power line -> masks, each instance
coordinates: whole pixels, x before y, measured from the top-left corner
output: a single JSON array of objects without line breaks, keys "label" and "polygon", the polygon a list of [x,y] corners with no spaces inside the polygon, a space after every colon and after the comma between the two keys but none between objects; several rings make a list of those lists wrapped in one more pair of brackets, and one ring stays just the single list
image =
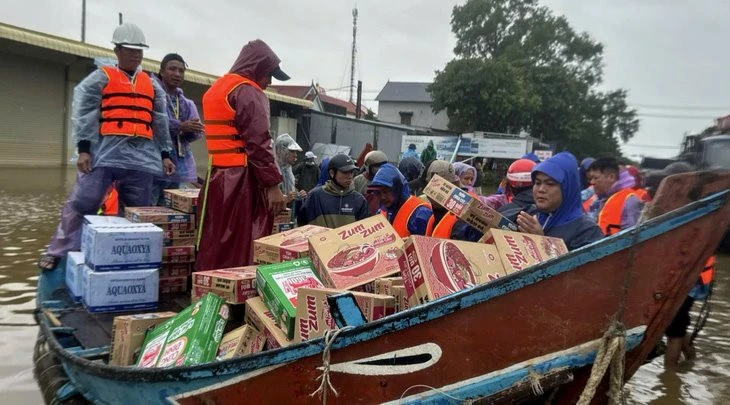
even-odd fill
[{"label": "power line", "polygon": [[651,109],[675,110],[698,111],[730,111],[730,106],[687,106],[671,105],[649,104],[630,104],[631,107]]},{"label": "power line", "polygon": [[718,117],[702,116],[680,115],[661,114],[645,113],[637,113],[636,115],[641,117],[656,118],[679,119],[685,119],[708,120],[713,120]]}]

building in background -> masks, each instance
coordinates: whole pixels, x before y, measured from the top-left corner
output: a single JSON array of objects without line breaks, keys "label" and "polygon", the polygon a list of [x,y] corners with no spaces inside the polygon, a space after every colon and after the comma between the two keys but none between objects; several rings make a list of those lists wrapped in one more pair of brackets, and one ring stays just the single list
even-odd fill
[{"label": "building in background", "polygon": [[418,82],[394,82],[388,81],[376,98],[378,102],[378,117],[380,121],[411,126],[423,130],[447,131],[449,120],[445,110],[435,114],[432,109],[432,99],[427,87],[432,83]]},{"label": "building in background", "polygon": [[[309,85],[273,85],[269,86],[269,90],[276,93],[287,96],[307,100],[312,102],[312,110],[351,117],[356,117],[356,105],[348,101],[327,95],[325,89],[313,82]],[[368,113],[367,108],[361,105],[361,117],[365,117]]]}]

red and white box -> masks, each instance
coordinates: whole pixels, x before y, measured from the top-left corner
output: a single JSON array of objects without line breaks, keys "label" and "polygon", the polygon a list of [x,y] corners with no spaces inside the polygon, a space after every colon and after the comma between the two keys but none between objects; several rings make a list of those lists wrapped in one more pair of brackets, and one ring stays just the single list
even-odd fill
[{"label": "red and white box", "polygon": [[277,326],[274,316],[265,304],[260,296],[246,300],[245,305],[245,312],[244,319],[245,323],[254,326],[259,332],[263,333],[266,339],[268,349],[273,349],[290,345],[292,341],[288,340],[285,333]]},{"label": "red and white box", "polygon": [[309,238],[310,256],[317,272],[326,287],[345,290],[355,288],[371,282],[379,278],[391,276],[399,274],[398,256],[404,242],[384,216],[376,215],[363,220],[313,236]]},{"label": "red and white box", "polygon": [[549,237],[524,233],[492,229],[491,232],[497,250],[502,262],[504,268],[508,274],[513,272],[522,270],[533,265],[567,253],[568,249],[563,240],[559,238]]},{"label": "red and white box", "polygon": [[199,299],[209,292],[216,294],[230,304],[239,304],[243,303],[248,299],[257,295],[256,286],[256,266],[247,266],[243,267],[195,272],[193,273],[192,300],[195,301]]},{"label": "red and white box", "polygon": [[404,284],[410,307],[425,303],[454,292],[485,283],[506,275],[496,248],[492,245],[420,236],[411,236],[406,241],[402,254],[399,258]]},{"label": "red and white box", "polygon": [[314,225],[307,225],[258,239],[254,243],[254,262],[262,264],[278,263],[301,258],[308,257],[309,249],[308,238],[313,235],[325,232],[330,229]]}]

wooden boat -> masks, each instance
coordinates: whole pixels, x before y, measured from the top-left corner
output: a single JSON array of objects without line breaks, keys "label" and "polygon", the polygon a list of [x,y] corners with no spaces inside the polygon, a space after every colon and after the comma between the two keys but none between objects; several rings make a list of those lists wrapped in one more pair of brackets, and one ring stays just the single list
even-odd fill
[{"label": "wooden boat", "polygon": [[[713,253],[730,221],[730,172],[705,172],[671,176],[664,181],[649,211],[651,219],[611,237],[488,284],[469,289],[364,325],[347,294],[332,300],[333,314],[342,328],[336,335],[246,357],[189,367],[143,369],[106,365],[103,339],[90,337],[92,330],[108,330],[113,315],[90,315],[77,306],[69,305],[61,269],[43,273],[39,279],[37,319],[45,362],[55,358],[65,371],[48,393],[57,399],[68,399],[79,393],[95,403],[237,404],[243,400],[252,403],[320,403],[322,393],[330,403],[379,403],[393,401],[401,403],[441,402],[483,398],[489,403],[527,401],[553,388],[552,403],[575,403],[586,383],[598,351],[606,348],[604,335],[609,330],[625,338],[625,381],[630,378],[656,344],[696,280],[707,258]],[[605,403],[610,385],[600,377],[593,403]],[[332,386],[321,385],[323,374]]]}]

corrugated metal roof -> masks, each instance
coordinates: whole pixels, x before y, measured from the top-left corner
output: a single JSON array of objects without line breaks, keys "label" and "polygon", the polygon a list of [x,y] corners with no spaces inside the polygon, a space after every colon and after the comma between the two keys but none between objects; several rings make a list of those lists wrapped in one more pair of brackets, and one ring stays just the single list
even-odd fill
[{"label": "corrugated metal roof", "polygon": [[422,102],[431,103],[432,101],[431,95],[426,90],[431,83],[419,82],[392,82],[388,81],[376,98],[377,101],[412,102]]},{"label": "corrugated metal roof", "polygon": [[[92,59],[99,57],[116,58],[113,50],[35,31],[25,29],[8,24],[0,23],[0,38],[59,52]],[[209,86],[219,77],[211,74],[188,69],[185,74],[185,81]],[[308,108],[312,108],[312,102],[307,100],[287,96],[273,92],[265,91],[269,99]],[[145,58],[142,63],[143,70],[155,72],[159,69],[160,61]]]}]

